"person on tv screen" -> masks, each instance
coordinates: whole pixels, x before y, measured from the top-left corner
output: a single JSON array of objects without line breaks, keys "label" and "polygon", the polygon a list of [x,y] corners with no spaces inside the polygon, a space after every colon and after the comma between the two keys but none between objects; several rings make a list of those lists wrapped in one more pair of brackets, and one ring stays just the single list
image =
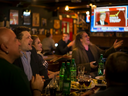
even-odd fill
[{"label": "person on tv screen", "polygon": [[95,24],[102,25],[108,25],[108,23],[106,21],[105,23],[106,13],[101,13],[100,16],[100,21],[99,21]]}]

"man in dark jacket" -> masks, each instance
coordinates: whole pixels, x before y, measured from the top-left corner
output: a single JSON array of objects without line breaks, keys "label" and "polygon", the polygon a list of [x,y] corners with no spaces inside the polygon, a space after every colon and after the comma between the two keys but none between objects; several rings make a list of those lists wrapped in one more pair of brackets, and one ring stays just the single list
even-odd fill
[{"label": "man in dark jacket", "polygon": [[127,96],[128,94],[128,86],[127,88],[128,84],[128,80],[127,76],[128,72],[128,55],[125,53],[121,52],[118,52],[111,54],[107,59],[105,66],[105,77],[107,82],[107,86],[106,90],[100,91],[93,95],[91,96]]},{"label": "man in dark jacket", "polygon": [[[29,32],[30,31],[27,27],[22,26],[15,28],[15,30],[14,31],[17,37],[17,38],[21,44],[20,46],[21,52],[21,57],[15,60],[14,63],[16,65],[22,69],[25,73],[26,74],[29,81],[33,78],[31,77],[36,75],[34,74],[41,74],[39,75],[44,76],[45,79],[48,79],[48,75],[47,71],[44,66],[43,66],[41,61],[39,59],[37,55],[37,53],[34,47],[32,47],[32,45],[33,39],[32,41],[31,36]],[[44,86],[46,86],[49,82],[50,81],[46,81]]]},{"label": "man in dark jacket", "polygon": [[106,13],[101,13],[100,16],[100,21],[96,22],[98,25],[108,25],[108,23],[106,21],[105,23]]},{"label": "man in dark jacket", "polygon": [[58,45],[55,51],[55,54],[59,55],[63,55],[69,52],[70,51],[72,51],[72,47],[74,43],[74,41],[71,42],[69,39],[69,34],[68,33],[64,33],[62,38],[58,43]]}]

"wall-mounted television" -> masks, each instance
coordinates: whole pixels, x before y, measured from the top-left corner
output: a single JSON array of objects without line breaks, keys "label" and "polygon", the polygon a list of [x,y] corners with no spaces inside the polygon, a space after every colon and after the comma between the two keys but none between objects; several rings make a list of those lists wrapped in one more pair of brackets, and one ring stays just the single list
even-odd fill
[{"label": "wall-mounted television", "polygon": [[93,32],[128,32],[128,6],[126,5],[123,5],[119,6],[114,6],[102,7],[98,7],[92,10],[91,14],[91,18],[90,31]]}]

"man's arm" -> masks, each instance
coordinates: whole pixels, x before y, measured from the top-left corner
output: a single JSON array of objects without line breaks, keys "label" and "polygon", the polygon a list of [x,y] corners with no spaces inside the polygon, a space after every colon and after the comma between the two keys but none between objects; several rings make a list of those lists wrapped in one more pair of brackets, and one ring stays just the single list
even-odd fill
[{"label": "man's arm", "polygon": [[58,44],[58,48],[61,53],[62,54],[66,54],[68,51],[69,47],[65,46],[67,47],[63,47],[63,42],[59,42]]}]

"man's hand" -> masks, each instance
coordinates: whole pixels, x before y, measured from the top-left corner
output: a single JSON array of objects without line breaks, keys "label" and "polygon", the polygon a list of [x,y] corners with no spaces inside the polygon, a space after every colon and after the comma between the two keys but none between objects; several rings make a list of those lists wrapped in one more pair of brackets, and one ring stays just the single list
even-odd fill
[{"label": "man's hand", "polygon": [[89,96],[93,94],[94,94],[94,90],[89,90],[87,91],[80,96]]},{"label": "man's hand", "polygon": [[117,39],[116,39],[113,45],[114,49],[118,48],[119,47],[123,44],[123,40],[122,40],[118,42],[117,43]]},{"label": "man's hand", "polygon": [[44,85],[44,82],[42,78],[39,74],[36,74],[35,78],[34,76],[32,77],[31,84],[32,90],[35,89],[37,89],[42,90]]},{"label": "man's hand", "polygon": [[90,62],[90,67],[94,69],[97,68],[98,65],[96,65],[92,64],[96,62],[97,61],[94,61]]}]

